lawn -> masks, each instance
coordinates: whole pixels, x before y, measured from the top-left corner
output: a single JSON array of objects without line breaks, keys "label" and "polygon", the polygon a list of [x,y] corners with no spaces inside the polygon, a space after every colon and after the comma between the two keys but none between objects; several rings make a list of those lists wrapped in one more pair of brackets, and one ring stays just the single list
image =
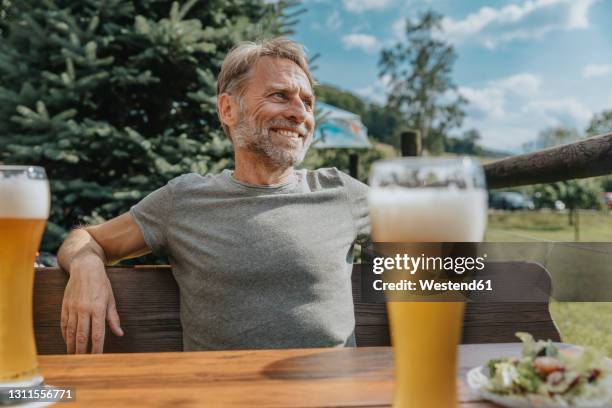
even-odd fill
[{"label": "lawn", "polygon": [[[612,303],[602,302],[560,302],[552,300],[550,310],[554,320],[558,327],[564,342],[591,346],[604,351],[608,356],[612,356]],[[574,241],[574,227],[568,224],[568,214],[550,212],[546,213],[536,212],[492,212],[489,216],[489,221],[486,237],[486,241],[513,242],[557,241],[568,242]],[[607,214],[601,212],[585,211],[580,213],[580,242],[612,242],[612,213]],[[609,272],[612,276],[612,262]],[[612,284],[610,290],[612,297]]]},{"label": "lawn", "polygon": [[[489,214],[486,241],[511,241],[525,242],[533,240],[544,240],[568,242],[574,242],[575,227],[568,224],[568,213],[550,212],[520,211],[515,212],[499,211],[494,211]],[[579,217],[579,234],[581,242],[612,242],[612,211],[607,214],[603,212],[593,211],[581,211]]]},{"label": "lawn", "polygon": [[561,334],[562,341],[569,343],[591,346],[601,350],[608,356],[612,356],[612,303],[596,302],[598,303],[580,302],[559,302],[553,301],[550,305],[551,314]]}]

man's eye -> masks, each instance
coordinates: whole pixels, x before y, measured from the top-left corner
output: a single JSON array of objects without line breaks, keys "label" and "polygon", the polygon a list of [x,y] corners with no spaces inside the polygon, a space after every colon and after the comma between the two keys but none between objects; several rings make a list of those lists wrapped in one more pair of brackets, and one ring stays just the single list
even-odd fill
[{"label": "man's eye", "polygon": [[273,94],[273,96],[278,98],[285,99],[286,99],[286,95],[282,92],[277,92]]},{"label": "man's eye", "polygon": [[313,106],[313,102],[309,100],[304,100],[303,102],[305,106],[309,107],[307,108],[312,108]]}]

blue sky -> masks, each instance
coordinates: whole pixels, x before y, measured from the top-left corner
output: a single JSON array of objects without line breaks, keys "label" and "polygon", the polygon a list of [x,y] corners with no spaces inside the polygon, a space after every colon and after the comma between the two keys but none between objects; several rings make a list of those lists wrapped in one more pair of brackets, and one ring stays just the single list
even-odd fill
[{"label": "blue sky", "polygon": [[497,1],[461,0],[303,0],[308,12],[302,15],[294,38],[304,44],[310,54],[320,53],[314,77],[320,82],[332,84],[373,101],[383,101],[385,97],[385,80],[378,77],[378,56],[381,48],[393,44],[402,38],[402,24],[405,18],[415,18],[422,10],[433,9],[445,15],[443,38],[454,44],[458,57],[452,74],[460,92],[469,100],[464,129],[475,128],[481,132],[483,146],[519,152],[522,143],[533,140],[542,128],[560,125],[574,127],[583,132],[593,114],[612,107],[612,0],[503,0]]}]

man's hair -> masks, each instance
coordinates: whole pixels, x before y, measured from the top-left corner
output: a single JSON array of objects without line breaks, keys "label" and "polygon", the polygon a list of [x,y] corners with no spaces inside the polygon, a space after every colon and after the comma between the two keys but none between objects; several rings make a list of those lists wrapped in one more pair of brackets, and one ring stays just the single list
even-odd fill
[{"label": "man's hair", "polygon": [[[277,38],[264,40],[256,42],[242,42],[237,44],[229,51],[224,60],[218,77],[217,86],[217,98],[224,92],[232,93],[241,98],[246,88],[246,84],[257,61],[262,57],[272,57],[288,59],[294,62],[303,70],[307,77],[312,88],[314,84],[313,79],[308,67],[308,60],[302,45],[289,39],[282,37]],[[225,124],[221,122],[224,131],[229,138],[229,130]]]}]

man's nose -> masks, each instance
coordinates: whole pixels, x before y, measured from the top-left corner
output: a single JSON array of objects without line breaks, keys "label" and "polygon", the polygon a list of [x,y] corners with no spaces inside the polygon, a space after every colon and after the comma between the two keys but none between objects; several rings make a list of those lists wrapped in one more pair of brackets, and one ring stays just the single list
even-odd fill
[{"label": "man's nose", "polygon": [[305,122],[310,114],[307,110],[305,104],[301,99],[297,98],[298,99],[292,99],[291,103],[286,112],[286,118],[293,121],[297,124],[301,124]]}]

